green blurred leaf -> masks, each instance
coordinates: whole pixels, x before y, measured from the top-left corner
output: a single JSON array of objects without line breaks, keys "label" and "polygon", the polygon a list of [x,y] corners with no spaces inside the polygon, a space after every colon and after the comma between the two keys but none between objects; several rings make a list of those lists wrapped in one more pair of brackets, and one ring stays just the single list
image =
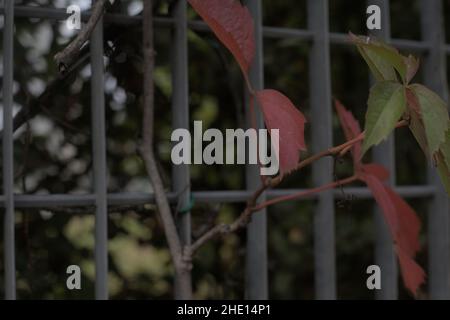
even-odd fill
[{"label": "green blurred leaf", "polygon": [[406,100],[404,87],[399,83],[392,81],[385,81],[375,84],[371,89],[368,102],[368,109],[366,114],[365,135],[362,152],[363,154],[371,147],[378,144],[388,136],[395,127],[398,121],[406,109]]},{"label": "green blurred leaf", "polygon": [[436,152],[445,140],[447,129],[448,131],[449,118],[446,103],[436,94],[424,86],[417,84],[410,86],[417,99],[419,105],[428,143],[429,151],[431,156]]}]

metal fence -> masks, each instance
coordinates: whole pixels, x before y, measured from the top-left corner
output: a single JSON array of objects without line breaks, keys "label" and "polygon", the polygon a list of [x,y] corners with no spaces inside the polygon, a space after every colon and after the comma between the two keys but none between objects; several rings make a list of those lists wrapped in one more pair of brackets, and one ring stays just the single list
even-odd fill
[{"label": "metal fence", "polygon": [[[153,203],[153,194],[135,193],[107,193],[106,173],[104,85],[102,22],[98,24],[91,38],[91,62],[92,66],[91,93],[94,188],[91,194],[83,195],[55,194],[48,195],[14,194],[12,110],[13,101],[14,57],[13,39],[14,35],[14,21],[16,17],[40,18],[62,20],[67,18],[65,10],[40,7],[14,6],[14,0],[4,0],[0,13],[4,15],[3,40],[3,186],[4,194],[0,196],[0,206],[4,208],[3,222],[4,238],[5,299],[16,299],[15,262],[15,210],[22,208],[43,208],[81,206],[95,206],[95,229],[96,299],[108,299],[107,219],[108,206]],[[329,0],[307,0],[308,29],[294,29],[262,26],[262,4],[260,0],[245,0],[254,18],[257,49],[255,62],[251,72],[251,80],[256,88],[263,88],[263,38],[292,39],[310,43],[310,70],[315,70],[309,77],[310,85],[312,142],[313,152],[332,146],[332,118],[330,68],[330,44],[347,44],[345,34],[329,33]],[[434,299],[450,299],[450,275],[449,215],[448,198],[434,172],[430,169],[428,185],[395,187],[404,198],[429,198],[428,224],[429,266],[428,282],[430,297]],[[400,49],[424,53],[425,83],[447,99],[446,57],[450,52],[450,46],[445,43],[442,0],[421,0],[421,26],[423,37],[422,41],[415,41],[390,38],[389,15],[389,0],[371,0],[367,4],[378,4],[382,10],[383,27],[379,35]],[[173,64],[173,128],[189,128],[188,61],[187,28],[208,32],[207,26],[201,21],[187,21],[187,1],[179,0],[172,18],[155,18],[156,28],[172,28]],[[318,195],[314,227],[315,276],[316,298],[321,299],[337,299],[336,284],[334,199],[340,196],[339,192],[331,191]],[[246,285],[247,299],[268,299],[267,237],[266,212],[256,215],[248,227],[246,267]],[[391,239],[379,212],[375,212],[376,220],[376,253],[375,262],[382,268],[382,288],[376,296],[381,299],[396,299],[398,295],[398,272]],[[249,166],[246,170],[247,190],[225,191],[191,192],[198,202],[244,202],[259,182],[257,168]],[[171,202],[179,202],[182,207],[189,201],[190,190],[185,189],[190,180],[188,166],[174,166],[172,180],[173,191],[168,195]],[[374,149],[375,160],[395,172],[394,151],[394,139]],[[330,159],[318,162],[313,168],[313,181],[317,186],[333,180],[332,164]],[[125,26],[140,23],[140,17],[132,17],[121,14],[106,14],[103,20]],[[186,213],[179,222],[183,241],[189,243],[191,236],[190,216]],[[269,198],[295,193],[301,190],[269,190],[263,197]],[[349,192],[361,198],[371,198],[367,188],[347,188]],[[85,13],[81,16],[85,21],[90,13]],[[258,124],[262,126],[261,115]],[[390,182],[395,186],[395,179]]]}]

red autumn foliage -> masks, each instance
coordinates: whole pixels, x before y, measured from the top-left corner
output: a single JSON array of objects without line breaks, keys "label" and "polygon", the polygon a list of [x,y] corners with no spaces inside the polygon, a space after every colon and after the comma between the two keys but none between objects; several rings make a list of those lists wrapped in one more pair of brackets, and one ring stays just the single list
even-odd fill
[{"label": "red autumn foliage", "polygon": [[[413,260],[420,246],[418,238],[420,227],[420,223],[413,209],[389,187],[384,183],[388,178],[388,171],[381,166],[374,164],[363,165],[361,161],[361,143],[356,143],[352,148],[352,152],[355,171],[360,180],[366,183],[373,194],[376,201],[381,207],[395,243],[405,286],[414,294],[424,281],[425,275],[422,268]],[[223,44],[230,50],[237,61],[248,83],[248,73],[254,57],[255,47],[253,20],[247,8],[241,5],[239,1],[233,0],[187,0],[208,25]],[[250,93],[255,96],[262,110],[267,129],[279,129],[280,141],[278,158],[280,163],[280,171],[282,175],[297,167],[301,150],[305,150],[304,131],[305,118],[286,96],[276,90],[264,90],[254,93],[249,83]],[[336,108],[347,140],[352,140],[361,134],[360,126],[351,113],[345,109],[342,104],[336,101]],[[413,77],[414,69],[409,76]]]},{"label": "red autumn foliage", "polygon": [[[255,46],[254,31],[253,20],[247,8],[243,6],[237,0],[189,0],[189,2],[196,11],[209,26],[218,38],[232,53],[239,64],[244,75],[248,83],[248,72],[254,58]],[[252,88],[249,88],[252,95],[255,95],[262,110],[265,122],[268,129],[279,129],[280,138],[278,159],[280,164],[280,173],[284,174],[294,169],[298,162],[300,157],[300,151],[306,149],[304,139],[304,127],[305,119],[303,115],[292,103],[286,96],[279,92],[274,90],[264,90],[254,93]]]},{"label": "red autumn foliage", "polygon": [[[340,122],[347,140],[351,140],[359,136],[361,132],[360,126],[359,124],[350,112],[346,110],[344,106],[341,104],[339,100],[335,100],[335,105]],[[360,164],[361,154],[361,144],[357,143],[352,148],[353,160],[355,167]]]},{"label": "red autumn foliage", "polygon": [[[361,144],[358,143],[353,149],[353,159],[355,163],[355,170],[360,180],[367,184],[373,195],[376,201],[381,208],[395,244],[396,252],[399,260],[403,281],[412,294],[416,295],[419,287],[425,280],[425,274],[423,269],[413,260],[420,248],[419,238],[420,226],[421,225],[416,213],[397,193],[384,183],[389,177],[389,172],[383,166],[376,164],[362,164],[359,155]],[[356,120],[350,112],[346,110],[340,102],[336,101],[336,108],[344,131],[347,139],[350,140],[356,137],[361,133]]]},{"label": "red autumn foliage", "polygon": [[409,255],[404,253],[401,249],[397,247],[396,250],[400,265],[403,281],[408,289],[415,295],[417,295],[417,290],[423,283],[425,278],[425,274],[423,270]]},{"label": "red autumn foliage", "polygon": [[264,116],[266,127],[269,129],[279,129],[279,153],[278,157],[280,166],[280,172],[282,175],[294,169],[298,164],[301,150],[306,150],[304,138],[304,128],[306,120],[303,115],[292,103],[286,96],[275,90],[265,89],[267,90],[258,91],[256,95]]},{"label": "red autumn foliage", "polygon": [[213,31],[220,41],[224,45],[229,49],[239,64],[243,73],[247,77],[248,72],[253,60],[255,52],[254,29],[253,20],[250,13],[247,8],[243,6],[237,0],[189,0],[189,2],[195,10]]}]

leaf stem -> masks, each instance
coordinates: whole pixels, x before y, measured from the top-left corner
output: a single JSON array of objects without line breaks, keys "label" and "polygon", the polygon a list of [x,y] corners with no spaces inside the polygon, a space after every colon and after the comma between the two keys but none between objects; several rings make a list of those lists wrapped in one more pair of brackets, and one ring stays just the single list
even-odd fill
[{"label": "leaf stem", "polygon": [[286,201],[307,197],[315,194],[321,192],[341,186],[343,186],[354,182],[358,180],[358,178],[355,174],[354,176],[327,184],[320,187],[315,188],[300,192],[290,195],[278,197],[268,201],[262,203],[256,206],[251,209],[252,212],[260,211],[260,210],[272,205],[280,203]]},{"label": "leaf stem", "polygon": [[[264,208],[274,204],[307,196],[340,186],[349,184],[358,180],[358,176],[356,174],[348,178],[341,180],[319,187],[287,196],[276,198],[257,205],[258,198],[268,189],[279,185],[283,180],[286,175],[279,175],[274,178],[267,178],[263,184],[255,191],[248,200],[245,208],[236,220],[230,224],[223,224],[217,225],[211,229],[195,241],[192,245],[185,248],[187,255],[191,256],[206,243],[217,236],[231,233],[246,226],[250,221],[252,214]],[[291,172],[297,171],[305,167],[326,156],[342,156],[351,149],[353,145],[363,140],[365,135],[363,131],[362,133],[353,139],[342,144],[323,151],[300,162]],[[397,123],[396,128],[407,126],[409,122],[402,120]]]}]

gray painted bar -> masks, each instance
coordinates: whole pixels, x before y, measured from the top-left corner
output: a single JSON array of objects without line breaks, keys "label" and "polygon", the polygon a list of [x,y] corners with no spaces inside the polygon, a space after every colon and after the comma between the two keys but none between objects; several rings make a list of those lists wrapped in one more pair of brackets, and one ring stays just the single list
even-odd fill
[{"label": "gray painted bar", "polygon": [[16,279],[15,256],[15,219],[14,196],[14,187],[13,130],[12,122],[13,116],[13,73],[14,57],[13,53],[14,43],[14,8],[13,1],[4,0],[5,12],[3,39],[3,140],[3,181],[4,203],[5,212],[4,213],[4,248],[5,288],[5,299],[10,300],[16,299]]},{"label": "gray painted bar", "polygon": [[108,257],[107,208],[107,181],[106,177],[107,173],[106,153],[105,109],[104,86],[104,68],[103,45],[103,22],[100,20],[94,30],[91,39],[91,61],[92,67],[91,90],[92,129],[93,135],[93,173],[96,211],[95,216],[95,266],[96,270],[95,277],[95,293],[96,299],[101,300],[108,299],[108,285],[107,281],[108,273]]},{"label": "gray painted bar", "polygon": [[[267,223],[266,208],[255,214],[247,228],[246,261],[246,298],[252,300],[268,299],[267,233]],[[262,12],[262,0],[246,0],[245,3],[253,17],[255,25],[255,36],[256,46],[255,59],[250,71],[250,80],[255,90],[263,89],[264,85],[263,56]],[[257,165],[246,165],[246,184],[248,190],[253,190],[259,187],[261,183],[259,168]],[[264,128],[262,113],[255,106],[256,122],[257,128]],[[247,103],[246,110],[247,126],[251,127],[252,124],[250,111],[247,98]],[[260,199],[264,200],[266,195],[264,193]]]},{"label": "gray painted bar", "polygon": [[[329,31],[329,11],[328,0],[308,0],[308,26],[313,34],[313,41],[310,53],[310,66],[309,71],[311,110],[311,123],[312,137],[311,146],[312,152],[316,153],[331,147],[333,143],[332,128],[332,107],[331,84]],[[335,250],[335,216],[333,192],[329,191],[319,194],[314,217],[314,245],[316,299],[336,299],[336,273]],[[330,183],[333,179],[333,161],[328,157],[317,161],[313,166],[313,182],[316,187]]]}]

